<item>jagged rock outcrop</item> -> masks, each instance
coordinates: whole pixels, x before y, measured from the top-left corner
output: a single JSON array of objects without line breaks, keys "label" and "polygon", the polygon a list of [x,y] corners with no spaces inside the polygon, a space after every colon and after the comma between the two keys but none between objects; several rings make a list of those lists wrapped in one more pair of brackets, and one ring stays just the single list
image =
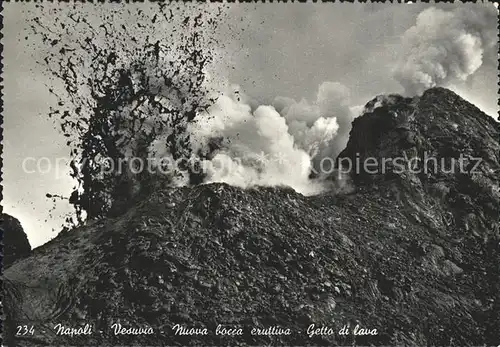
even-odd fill
[{"label": "jagged rock outcrop", "polygon": [[19,221],[15,218],[7,214],[3,213],[0,216],[0,228],[3,235],[3,267],[5,268],[11,265],[15,261],[29,255],[32,250],[27,237]]},{"label": "jagged rock outcrop", "polygon": [[[347,195],[331,193],[305,197],[287,188],[259,188],[244,190],[223,184],[158,190],[120,216],[101,220],[58,236],[6,270],[6,308],[9,327],[36,322],[34,334],[14,337],[11,327],[6,336],[9,346],[55,345],[270,345],[470,345],[497,344],[500,338],[500,238],[498,232],[498,184],[496,176],[489,171],[498,169],[498,126],[476,108],[446,89],[431,89],[420,98],[408,99],[394,97],[395,102],[371,110],[355,121],[348,146],[340,157],[355,156],[357,152],[378,158],[398,155],[402,150],[419,154],[423,149],[446,156],[445,148],[451,148],[450,155],[465,153],[483,158],[485,165],[476,173],[433,173],[428,177],[409,172],[354,176],[355,192]],[[378,330],[375,336],[328,335],[308,337],[307,328],[312,324],[331,327],[337,332],[346,325]],[[92,324],[92,335],[55,336],[53,328],[56,323],[74,327]],[[118,322],[127,327],[153,327],[153,335],[115,335],[110,325]],[[176,336],[172,329],[175,324],[208,329],[208,336]],[[216,336],[215,329],[218,324],[243,328],[243,336],[230,337]],[[271,336],[251,334],[252,328],[277,327],[290,330],[290,335]],[[393,113],[408,115],[402,123]]]}]

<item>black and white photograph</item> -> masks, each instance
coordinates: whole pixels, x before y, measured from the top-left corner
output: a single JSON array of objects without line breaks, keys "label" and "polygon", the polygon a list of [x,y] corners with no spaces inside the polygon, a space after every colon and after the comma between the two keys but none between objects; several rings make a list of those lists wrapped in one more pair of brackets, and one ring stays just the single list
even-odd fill
[{"label": "black and white photograph", "polygon": [[370,2],[315,0],[289,0],[95,1],[9,1],[2,5],[2,134],[1,138],[2,347],[61,346],[500,346],[500,213],[499,4],[487,1],[439,3],[415,1]]}]

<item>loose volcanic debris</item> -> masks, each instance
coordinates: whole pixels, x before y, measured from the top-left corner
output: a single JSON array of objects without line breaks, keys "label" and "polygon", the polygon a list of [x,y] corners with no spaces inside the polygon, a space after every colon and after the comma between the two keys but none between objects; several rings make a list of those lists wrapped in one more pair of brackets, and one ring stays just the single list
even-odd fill
[{"label": "loose volcanic debris", "polygon": [[[135,183],[129,179],[128,172],[102,171],[103,164],[117,166],[121,159],[133,157],[146,159],[148,150],[158,136],[168,134],[164,149],[175,159],[191,157],[190,139],[186,128],[200,113],[214,103],[207,85],[207,70],[212,61],[217,58],[217,49],[224,46],[214,38],[219,21],[214,19],[225,15],[223,4],[217,8],[200,8],[195,5],[171,6],[159,4],[155,11],[134,10],[130,7],[117,6],[101,13],[96,11],[94,18],[76,8],[55,8],[51,6],[35,5],[38,10],[48,15],[33,18],[31,28],[33,35],[42,39],[44,52],[39,62],[55,85],[62,85],[62,90],[48,89],[60,101],[49,115],[68,139],[67,144],[70,149],[72,176],[78,182],[68,200],[75,208],[77,218],[67,217],[67,228],[82,224],[85,218],[90,219],[121,213],[122,203],[132,198]],[[150,176],[146,172],[137,178],[144,190],[149,192]],[[191,170],[189,180],[198,183],[203,179]],[[118,33],[111,24],[111,17],[115,23],[121,23]],[[134,23],[126,23],[133,13]],[[171,182],[175,177],[163,178]],[[200,158],[211,153],[202,153]],[[103,158],[111,162],[106,164]]]}]

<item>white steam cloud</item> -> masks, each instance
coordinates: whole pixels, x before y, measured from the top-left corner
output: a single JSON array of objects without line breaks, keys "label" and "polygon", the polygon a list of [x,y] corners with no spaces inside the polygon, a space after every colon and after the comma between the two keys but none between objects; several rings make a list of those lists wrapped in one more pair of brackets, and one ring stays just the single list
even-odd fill
[{"label": "white steam cloud", "polygon": [[245,97],[240,91],[219,97],[215,105],[208,110],[208,114],[190,128],[195,152],[206,148],[213,139],[223,139],[219,148],[211,160],[203,162],[207,169],[207,182],[222,182],[241,187],[286,185],[306,195],[318,193],[330,187],[332,183],[321,180],[310,180],[310,173],[316,170],[321,177],[320,163],[322,158],[328,157],[328,163],[324,165],[323,172],[331,169],[334,159],[346,144],[351,122],[354,116],[349,107],[349,90],[339,83],[325,82],[319,88],[316,101],[311,103],[304,99],[299,102],[283,97],[276,98],[274,106],[264,105],[257,106],[253,112],[251,106],[243,101]]},{"label": "white steam cloud", "polygon": [[497,11],[491,6],[458,7],[450,12],[432,7],[423,11],[418,15],[416,24],[407,30],[402,37],[402,45],[403,53],[400,61],[394,72],[394,76],[410,95],[420,94],[427,88],[438,86],[446,86],[458,81],[464,81],[477,70],[483,64],[483,55],[497,45],[497,28],[490,24],[496,22]]}]

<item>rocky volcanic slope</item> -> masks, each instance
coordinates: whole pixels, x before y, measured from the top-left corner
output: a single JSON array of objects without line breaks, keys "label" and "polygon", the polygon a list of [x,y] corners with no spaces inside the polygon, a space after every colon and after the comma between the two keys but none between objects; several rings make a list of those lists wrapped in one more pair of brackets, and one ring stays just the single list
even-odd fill
[{"label": "rocky volcanic slope", "polygon": [[[61,235],[5,270],[7,324],[7,346],[76,345],[286,345],[498,345],[500,339],[500,256],[498,171],[499,167],[499,136],[497,123],[473,106],[446,89],[436,88],[428,91],[420,98],[407,99],[396,96],[370,101],[367,113],[355,120],[348,146],[340,157],[348,158],[358,152],[365,156],[420,156],[427,152],[448,158],[465,154],[484,159],[476,173],[432,173],[424,175],[409,172],[368,175],[361,173],[353,178],[356,185],[354,193],[346,195],[325,194],[307,198],[287,188],[261,188],[243,190],[223,184],[202,185],[193,188],[161,189],[117,218],[102,220]],[[318,327],[327,325],[338,330],[345,324],[379,330],[376,336],[306,336],[306,328],[313,323]],[[75,327],[91,322],[95,333],[85,336],[55,336],[52,327],[57,323]],[[111,326],[115,321],[130,327],[154,327],[155,335],[114,336]],[[177,323],[192,327],[208,327],[209,336],[175,336],[170,328]],[[221,337],[214,334],[216,324],[241,325],[245,328],[243,337]],[[251,327],[290,327],[290,336],[256,336],[250,334]],[[33,335],[13,337],[14,326],[32,323],[36,327]]]}]

